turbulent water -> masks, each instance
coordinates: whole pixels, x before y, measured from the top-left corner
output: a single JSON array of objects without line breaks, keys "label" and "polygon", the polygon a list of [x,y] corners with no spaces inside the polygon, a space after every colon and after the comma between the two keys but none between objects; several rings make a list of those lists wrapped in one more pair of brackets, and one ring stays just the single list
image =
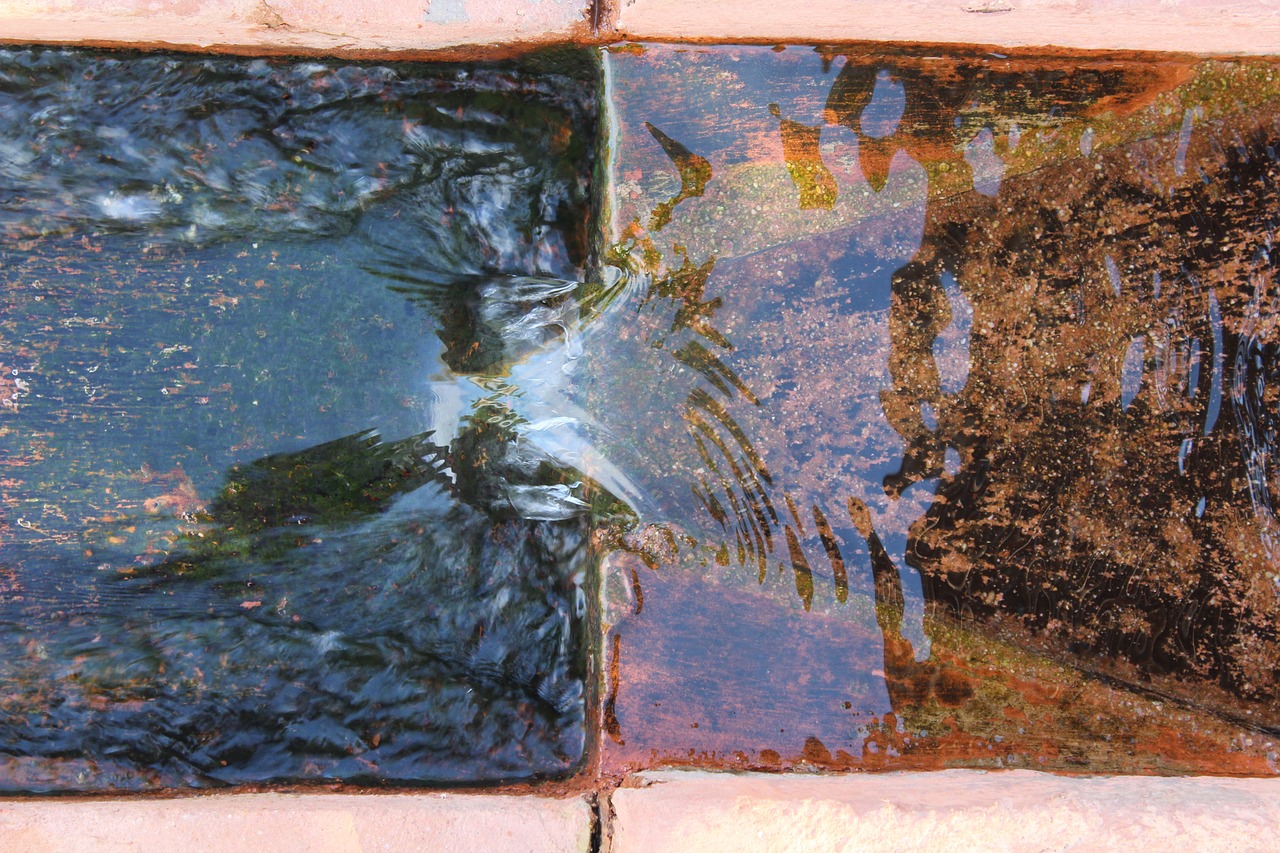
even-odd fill
[{"label": "turbulent water", "polygon": [[500,387],[513,361],[562,337],[585,266],[595,107],[594,71],[580,56],[538,56],[508,67],[395,66],[7,50],[0,54],[0,366],[0,787],[11,789],[142,787],[317,779],[456,783],[564,775],[585,752],[587,507],[580,474],[523,436]]}]

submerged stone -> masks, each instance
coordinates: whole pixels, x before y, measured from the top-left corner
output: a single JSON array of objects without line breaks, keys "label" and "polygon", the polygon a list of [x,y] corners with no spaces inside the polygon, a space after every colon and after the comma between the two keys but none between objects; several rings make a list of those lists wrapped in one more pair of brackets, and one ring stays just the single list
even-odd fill
[{"label": "submerged stone", "polygon": [[[1000,763],[1070,768],[1275,772],[1280,684],[1280,555],[1275,554],[1272,411],[1276,285],[1272,256],[1280,103],[1273,62],[1005,56],[962,50],[943,57],[896,50],[647,47],[608,56],[616,125],[611,261],[621,282],[601,324],[615,323],[614,357],[593,372],[593,413],[643,460],[633,478],[654,502],[608,563],[606,761],[625,768],[665,762],[736,766],[902,767]],[[685,179],[693,157],[705,165],[696,195]]]}]

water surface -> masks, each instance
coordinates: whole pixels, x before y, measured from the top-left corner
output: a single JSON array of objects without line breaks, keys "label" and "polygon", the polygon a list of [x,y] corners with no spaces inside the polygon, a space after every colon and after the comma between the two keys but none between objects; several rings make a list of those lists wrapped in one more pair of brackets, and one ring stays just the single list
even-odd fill
[{"label": "water surface", "polygon": [[589,60],[536,57],[517,67],[388,66],[13,50],[0,52],[0,269],[7,296],[0,313],[0,648],[0,788],[125,788],[305,780],[456,783],[561,776],[578,766],[586,747],[585,520],[579,475],[520,435],[503,394],[489,390],[522,354],[564,334],[567,299],[583,278],[595,104]]},{"label": "water surface", "polygon": [[126,788],[306,780],[450,783],[559,777],[581,768],[598,736],[603,773],[664,764],[813,769],[1021,766],[1115,772],[1277,773],[1280,575],[1275,514],[1275,224],[1280,85],[1272,62],[988,53],[626,45],[604,52],[607,185],[592,187],[596,86],[590,61],[534,56],[520,65],[462,68],[108,56],[50,51],[0,53],[0,264],[9,297],[0,313],[0,645],[0,778],[8,789]]},{"label": "water surface", "polygon": [[858,53],[828,49],[629,46],[607,56],[613,110],[612,307],[601,324],[613,357],[593,374],[592,411],[616,436],[615,452],[643,460],[633,478],[653,502],[606,567],[609,677],[604,708],[606,761],[624,769],[657,761],[743,767],[1029,766],[1140,771],[1274,772],[1280,599],[1270,472],[1277,138],[1275,67],[1268,61],[1229,63],[1101,56],[1060,59],[958,50],[944,57],[906,50]]}]

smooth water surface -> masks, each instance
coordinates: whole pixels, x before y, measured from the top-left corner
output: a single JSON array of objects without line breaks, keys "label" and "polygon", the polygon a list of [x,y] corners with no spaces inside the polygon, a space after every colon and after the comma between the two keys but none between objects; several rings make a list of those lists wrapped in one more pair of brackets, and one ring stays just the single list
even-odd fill
[{"label": "smooth water surface", "polygon": [[1140,771],[1275,772],[1280,682],[1280,556],[1275,543],[1275,264],[1280,85],[1272,62],[1190,62],[1138,57],[1039,58],[960,50],[946,57],[890,48],[877,55],[823,49],[624,46],[607,56],[613,130],[611,251],[605,279],[610,307],[586,343],[612,352],[591,374],[590,409],[611,434],[613,458],[638,460],[630,478],[649,501],[607,565],[606,763],[621,768],[664,762],[763,767],[1029,766]]},{"label": "smooth water surface", "polygon": [[585,753],[587,523],[578,475],[523,436],[501,390],[514,360],[563,336],[584,269],[596,95],[589,61],[538,57],[512,67],[394,66],[27,51],[0,51],[0,269],[7,297],[0,309],[0,787],[14,789],[142,787],[320,779],[454,783],[564,775]]}]

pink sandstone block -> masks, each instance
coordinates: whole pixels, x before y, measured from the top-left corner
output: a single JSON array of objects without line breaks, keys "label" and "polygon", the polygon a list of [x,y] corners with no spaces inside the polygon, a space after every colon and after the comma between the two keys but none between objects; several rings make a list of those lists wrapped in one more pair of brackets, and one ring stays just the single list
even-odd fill
[{"label": "pink sandstone block", "polygon": [[782,42],[844,41],[856,40],[992,44],[1008,46],[1056,46],[1087,49],[1141,49],[1202,53],[1255,54],[1280,52],[1280,7],[1269,0],[811,0],[805,3],[747,0],[726,4],[712,0],[618,0],[617,28],[624,37],[639,40],[688,39],[719,41],[764,40]]},{"label": "pink sandstone block", "polygon": [[988,772],[953,770],[933,773],[899,773],[836,777],[756,774],[719,774],[697,771],[646,772],[632,778],[642,787],[625,787],[613,793],[612,853],[722,853],[839,853],[843,851],[1085,851],[1185,850],[1241,852],[1280,849],[1280,779],[1113,777],[1062,777],[1028,771]]},{"label": "pink sandstone block", "polygon": [[178,47],[330,52],[361,51],[385,52],[438,50],[473,45],[552,42],[580,37],[589,31],[590,0],[0,0],[0,40],[11,42],[80,43],[112,43]]},{"label": "pink sandstone block", "polygon": [[479,850],[513,853],[584,853],[589,849],[592,820],[590,806],[582,799],[425,793],[412,795],[321,795],[258,794],[116,801],[11,800],[0,803],[0,849],[36,853],[121,853],[146,850],[217,851],[221,853],[257,853],[267,850],[289,853],[354,853],[358,851],[468,853]]}]

